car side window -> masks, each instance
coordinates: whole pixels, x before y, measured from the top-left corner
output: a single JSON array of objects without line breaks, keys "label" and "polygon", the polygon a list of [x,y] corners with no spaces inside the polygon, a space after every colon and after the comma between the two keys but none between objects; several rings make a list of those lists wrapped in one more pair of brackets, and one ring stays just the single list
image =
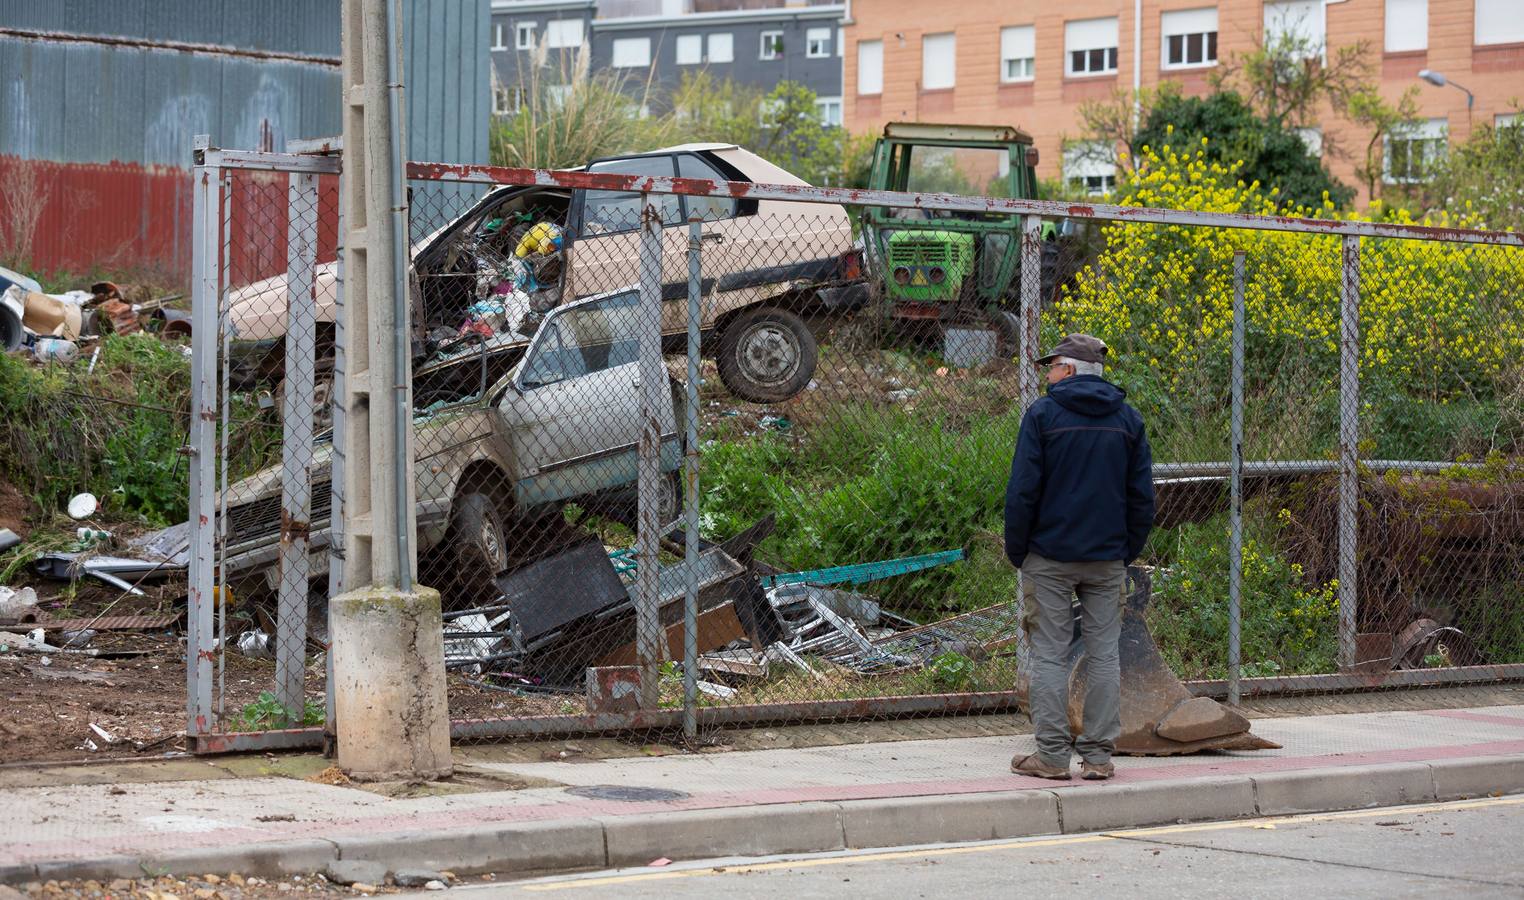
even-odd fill
[{"label": "car side window", "polygon": [[[640,225],[641,193],[590,190],[583,193],[582,236],[592,236],[637,230]],[[610,173],[643,176],[673,176],[675,172],[672,156],[663,155],[597,162],[588,167],[589,173]],[[681,224],[680,202],[675,194],[653,195],[661,212],[664,227]]]},{"label": "car side window", "polygon": [[530,389],[592,374],[636,362],[638,354],[637,328],[639,311],[639,292],[630,291],[556,310],[544,323],[526,362],[521,379],[521,388]]},{"label": "car side window", "polygon": [[[697,213],[705,223],[734,218],[736,214],[737,202],[735,198],[712,196],[690,196],[683,197],[690,214]],[[698,156],[690,154],[678,155],[678,174],[682,177],[723,181],[728,179]]]}]

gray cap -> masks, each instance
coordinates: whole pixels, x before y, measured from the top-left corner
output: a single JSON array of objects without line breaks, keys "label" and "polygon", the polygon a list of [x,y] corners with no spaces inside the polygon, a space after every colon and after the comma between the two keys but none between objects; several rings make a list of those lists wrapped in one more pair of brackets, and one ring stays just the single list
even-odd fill
[{"label": "gray cap", "polygon": [[1097,338],[1086,334],[1070,334],[1064,338],[1046,355],[1035,361],[1040,365],[1045,365],[1060,357],[1065,357],[1083,362],[1102,363],[1108,351],[1106,344]]}]

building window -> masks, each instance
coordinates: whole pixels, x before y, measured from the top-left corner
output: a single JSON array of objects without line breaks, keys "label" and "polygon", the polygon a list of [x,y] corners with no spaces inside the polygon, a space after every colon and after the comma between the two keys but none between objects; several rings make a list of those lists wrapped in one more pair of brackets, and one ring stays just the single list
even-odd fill
[{"label": "building window", "polygon": [[952,33],[944,33],[923,36],[923,67],[921,89],[926,90],[949,89],[955,87],[956,36]]},{"label": "building window", "polygon": [[1035,26],[1026,25],[1001,28],[1001,81],[1006,82],[1021,82],[1033,80],[1035,73],[1034,63],[1035,57]]},{"label": "building window", "polygon": [[1518,0],[1475,0],[1474,31],[1475,45],[1524,42],[1524,16],[1521,12]]},{"label": "building window", "polygon": [[1092,197],[1111,193],[1116,187],[1116,167],[1111,149],[1104,141],[1083,141],[1070,143],[1064,150],[1063,176],[1070,185],[1083,190]]},{"label": "building window", "polygon": [[551,49],[579,48],[584,44],[584,22],[580,19],[556,20],[546,23],[546,45]]},{"label": "building window", "polygon": [[843,30],[838,27],[835,31],[835,54],[838,58],[843,56],[844,47]]},{"label": "building window", "polygon": [[806,57],[811,58],[828,58],[831,54],[831,36],[832,30],[828,28],[809,28],[807,32],[807,48]]},{"label": "building window", "polygon": [[567,102],[573,94],[575,85],[559,84],[561,85],[548,85],[545,89],[545,97],[547,106],[551,109],[560,109],[565,107]]},{"label": "building window", "polygon": [[1326,38],[1323,0],[1291,0],[1287,2],[1266,3],[1263,10],[1266,45],[1279,39],[1294,40],[1305,48],[1307,58],[1322,57]]},{"label": "building window", "polygon": [[1392,53],[1427,50],[1428,12],[1428,0],[1385,0],[1385,52]]},{"label": "building window", "polygon": [[758,111],[759,126],[764,128],[775,127],[785,109],[785,105],[782,99],[766,97],[759,102]]},{"label": "building window", "polygon": [[717,33],[708,35],[707,40],[708,51],[707,60],[710,64],[733,62],[733,35],[729,33]]},{"label": "building window", "polygon": [[1321,127],[1308,127],[1295,129],[1296,134],[1301,138],[1307,149],[1309,156],[1316,158],[1322,158],[1323,139]]},{"label": "building window", "polygon": [[492,44],[490,49],[495,51],[507,49],[506,40],[506,27],[505,23],[499,22],[494,22],[492,28]]},{"label": "building window", "polygon": [[857,91],[859,95],[881,95],[883,91],[883,40],[873,40],[871,41],[859,41],[857,45]]},{"label": "building window", "polygon": [[1217,62],[1218,12],[1216,7],[1199,9],[1163,12],[1161,20],[1164,45],[1163,49],[1164,69],[1183,68],[1213,65]]},{"label": "building window", "polygon": [[1495,114],[1494,123],[1495,128],[1513,127],[1519,125],[1519,113]]},{"label": "building window", "polygon": [[820,121],[827,126],[841,126],[843,121],[843,106],[841,97],[821,97],[816,99],[816,108]]},{"label": "building window", "polygon": [[536,43],[536,25],[532,23],[520,23],[515,26],[516,37],[515,46],[517,50],[533,50]]},{"label": "building window", "polygon": [[496,83],[493,87],[493,114],[501,116],[515,114],[520,108],[522,101],[522,88],[504,86]]},{"label": "building window", "polygon": [[613,40],[611,66],[617,68],[650,67],[650,38],[620,38]]},{"label": "building window", "polygon": [[703,63],[703,35],[679,35],[675,42],[675,64],[680,65],[694,65]]},{"label": "building window", "polygon": [[760,36],[759,59],[766,61],[774,61],[782,58],[784,51],[782,31],[763,31]]},{"label": "building window", "polygon": [[1442,118],[1423,121],[1397,131],[1387,136],[1384,141],[1384,180],[1388,183],[1410,183],[1426,180],[1434,163],[1444,155],[1447,142],[1447,120]]},{"label": "building window", "polygon": [[1095,19],[1071,21],[1065,23],[1065,34],[1067,63],[1066,74],[1073,76],[1115,74],[1118,66],[1118,18],[1112,17]]}]

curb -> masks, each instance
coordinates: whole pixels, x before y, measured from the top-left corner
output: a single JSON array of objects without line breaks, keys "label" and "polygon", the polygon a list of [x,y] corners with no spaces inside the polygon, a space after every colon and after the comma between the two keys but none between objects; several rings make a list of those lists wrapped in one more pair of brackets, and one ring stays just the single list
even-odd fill
[{"label": "curb", "polygon": [[757,806],[507,824],[422,832],[403,832],[288,841],[138,856],[122,855],[0,866],[0,885],[33,881],[138,878],[146,873],[184,875],[231,871],[264,877],[316,872],[338,859],[380,861],[390,869],[423,868],[468,873],[492,871],[523,875],[643,865],[658,857],[680,860],[821,852],[1089,832],[1158,825],[1400,805],[1524,793],[1524,756],[1517,755],[1198,778],[1172,783],[1121,784],[1077,790],[1049,789]]}]

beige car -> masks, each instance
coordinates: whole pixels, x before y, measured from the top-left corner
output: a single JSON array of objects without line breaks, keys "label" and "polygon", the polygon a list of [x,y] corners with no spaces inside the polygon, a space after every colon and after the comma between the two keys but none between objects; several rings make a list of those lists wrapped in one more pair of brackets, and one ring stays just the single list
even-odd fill
[{"label": "beige car", "polygon": [[[663,219],[663,332],[677,349],[686,330],[688,218],[695,211],[703,217],[702,326],[706,336],[705,355],[716,359],[722,381],[738,397],[755,402],[777,402],[793,396],[810,382],[818,358],[817,342],[805,320],[820,313],[850,311],[867,299],[848,215],[842,206],[769,200],[658,195]],[[490,298],[492,281],[506,273],[524,236],[542,222],[557,225],[564,235],[558,252],[521,259],[531,268],[533,303],[539,311],[627,286],[640,277],[639,193],[504,186],[489,193],[464,214],[414,246],[414,320],[425,347],[429,337],[452,334],[470,319],[473,305]],[[588,172],[691,177],[718,180],[805,186],[805,182],[750,152],[732,145],[690,144],[642,154],[597,160],[584,167]],[[278,377],[286,317],[285,278],[277,277],[230,292],[230,319],[234,332],[234,373],[237,384]],[[319,358],[328,357],[336,291],[331,265],[318,269]]]}]

